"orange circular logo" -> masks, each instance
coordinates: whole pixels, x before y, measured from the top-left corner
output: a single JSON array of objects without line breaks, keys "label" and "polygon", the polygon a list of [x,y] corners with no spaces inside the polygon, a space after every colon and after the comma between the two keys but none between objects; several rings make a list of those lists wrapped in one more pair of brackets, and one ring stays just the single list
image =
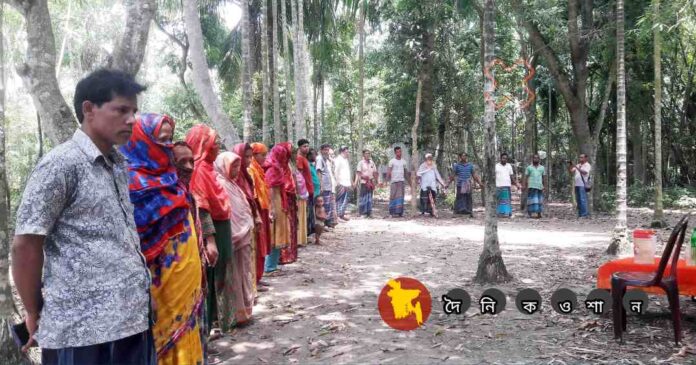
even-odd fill
[{"label": "orange circular logo", "polygon": [[406,331],[415,329],[419,327],[428,320],[432,309],[432,299],[428,290],[422,283],[415,279],[407,277],[400,277],[395,279],[390,279],[383,288],[378,299],[378,310],[384,322],[394,329]]}]

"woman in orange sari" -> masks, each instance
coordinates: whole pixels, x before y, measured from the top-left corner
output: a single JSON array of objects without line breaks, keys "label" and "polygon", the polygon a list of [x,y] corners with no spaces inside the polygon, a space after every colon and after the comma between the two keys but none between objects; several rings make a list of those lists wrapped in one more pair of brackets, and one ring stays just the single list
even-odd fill
[{"label": "woman in orange sari", "polygon": [[256,274],[257,284],[262,285],[266,285],[261,280],[264,270],[265,258],[271,251],[271,239],[270,241],[271,223],[269,218],[270,202],[270,192],[265,180],[265,171],[262,166],[265,162],[266,156],[268,152],[268,148],[262,143],[251,143],[253,157],[249,166],[248,171],[253,180],[254,192],[254,196],[257,205],[261,223],[257,228],[256,237],[257,244],[256,259]]},{"label": "woman in orange sari", "polygon": [[255,260],[252,247],[255,221],[252,207],[244,188],[239,183],[239,177],[243,175],[241,171],[242,157],[232,152],[222,152],[216,159],[214,164],[217,180],[227,193],[233,207],[230,221],[232,229],[232,243],[234,251],[233,274],[232,288],[235,311],[235,325],[246,323],[251,319],[255,293],[254,289],[255,283],[254,278]]}]

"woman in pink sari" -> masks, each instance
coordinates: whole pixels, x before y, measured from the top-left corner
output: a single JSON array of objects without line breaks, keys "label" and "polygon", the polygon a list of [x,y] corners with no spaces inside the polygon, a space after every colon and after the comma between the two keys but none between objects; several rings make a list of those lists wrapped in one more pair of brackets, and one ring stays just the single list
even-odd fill
[{"label": "woman in pink sari", "polygon": [[230,152],[224,152],[217,156],[214,165],[217,180],[229,196],[230,202],[233,208],[230,221],[232,229],[232,244],[234,251],[233,278],[232,287],[233,291],[236,325],[243,324],[251,320],[254,300],[254,283],[255,259],[252,253],[254,218],[253,212],[244,190],[238,183],[242,163],[240,155]]}]

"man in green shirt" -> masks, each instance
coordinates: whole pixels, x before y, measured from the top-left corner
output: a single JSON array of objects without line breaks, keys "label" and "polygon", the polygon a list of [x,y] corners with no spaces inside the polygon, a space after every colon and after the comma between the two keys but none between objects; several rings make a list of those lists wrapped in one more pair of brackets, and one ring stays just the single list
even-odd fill
[{"label": "man in green shirt", "polygon": [[537,214],[537,218],[541,218],[543,210],[543,194],[545,189],[543,177],[545,173],[545,169],[544,166],[540,165],[540,159],[538,154],[533,155],[533,164],[528,166],[525,172],[526,177],[525,182],[526,188],[528,189],[527,200],[527,208],[529,217],[532,217],[533,214]]}]

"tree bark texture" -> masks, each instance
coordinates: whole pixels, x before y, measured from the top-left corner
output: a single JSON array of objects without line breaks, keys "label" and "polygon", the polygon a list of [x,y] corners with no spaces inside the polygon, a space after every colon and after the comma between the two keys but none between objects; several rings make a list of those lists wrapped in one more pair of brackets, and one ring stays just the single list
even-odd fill
[{"label": "tree bark texture", "polygon": [[415,118],[411,133],[412,141],[411,162],[412,166],[411,171],[411,207],[414,215],[417,212],[419,195],[420,190],[417,183],[417,177],[416,172],[418,171],[419,165],[418,134],[418,130],[420,123],[420,119],[423,84],[423,75],[419,75],[418,82],[416,101]]},{"label": "tree bark texture", "polygon": [[662,227],[664,221],[662,181],[662,130],[661,126],[662,94],[662,74],[661,59],[662,39],[661,30],[657,25],[659,24],[660,4],[660,0],[652,0],[652,5],[654,20],[653,20],[654,52],[653,56],[654,68],[654,113],[655,163],[654,167],[655,185],[655,205],[653,221],[653,226]]},{"label": "tree bark texture", "polygon": [[228,116],[224,113],[221,103],[213,87],[204,50],[203,37],[198,10],[198,3],[194,0],[183,0],[184,16],[186,31],[190,47],[190,56],[193,70],[192,75],[194,87],[213,126],[223,141],[227,145],[232,145],[241,141],[235,127]]},{"label": "tree bark texture", "polygon": [[281,143],[285,138],[285,134],[282,129],[280,111],[281,106],[279,88],[279,68],[280,70],[279,61],[279,48],[278,41],[279,43],[278,18],[278,0],[272,0],[272,4],[273,8],[272,12],[273,20],[273,46],[272,51],[273,75],[272,80],[273,78],[273,134],[275,143]]},{"label": "tree bark texture", "polygon": [[252,79],[253,60],[251,50],[251,43],[252,31],[249,12],[249,0],[243,0],[241,4],[242,10],[242,17],[241,21],[242,31],[242,94],[243,112],[242,116],[243,130],[243,141],[248,143],[252,142],[254,130],[252,119],[253,108]]},{"label": "tree bark texture", "polygon": [[293,58],[295,93],[295,136],[294,143],[298,139],[306,137],[305,118],[305,97],[304,92],[303,55],[302,49],[303,45],[302,41],[304,34],[300,34],[301,30],[300,26],[299,13],[302,6],[301,4],[302,0],[291,0],[292,4],[291,8],[293,20]]},{"label": "tree bark texture", "polygon": [[292,88],[293,85],[292,80],[290,54],[289,44],[290,30],[287,23],[287,2],[292,0],[281,0],[281,20],[283,32],[283,53],[285,64],[284,71],[286,82],[285,89],[286,101],[286,118],[287,122],[286,126],[287,134],[287,139],[294,142],[295,138],[294,122],[295,118],[293,109]]},{"label": "tree bark texture", "polygon": [[617,133],[616,143],[617,163],[616,206],[616,224],[612,241],[607,251],[611,254],[624,254],[629,252],[627,236],[627,166],[626,127],[626,92],[625,71],[624,18],[624,0],[617,0],[616,4],[617,44]]},{"label": "tree bark texture", "polygon": [[[484,173],[484,182],[486,186],[485,227],[483,250],[480,256],[475,281],[481,283],[498,283],[507,281],[511,279],[505,267],[499,245],[496,210],[495,183],[495,168],[497,152],[496,142],[496,113],[494,81],[487,77],[484,80],[484,95],[488,95],[485,102],[484,125],[484,134],[485,138],[484,155],[485,162]],[[484,31],[482,35],[485,43],[484,54],[486,65],[492,65],[495,55],[495,0],[484,0]]]},{"label": "tree bark texture", "polygon": [[125,0],[126,12],[126,22],[124,31],[109,61],[109,67],[123,71],[131,75],[137,75],[144,57],[151,23],[155,16],[157,9],[157,0]]},{"label": "tree bark texture", "polygon": [[54,146],[66,141],[71,138],[77,126],[75,118],[72,111],[62,96],[55,73],[56,67],[56,55],[55,42],[47,0],[14,0],[10,2],[25,19],[27,35],[27,51],[25,61],[17,65],[17,72],[22,77],[24,85],[32,96],[33,102],[46,127],[46,134]]},{"label": "tree bark texture", "polygon": [[360,0],[360,13],[358,23],[358,35],[359,39],[358,46],[358,57],[359,79],[359,85],[358,96],[359,108],[357,132],[358,148],[357,152],[362,153],[363,145],[364,111],[364,97],[364,80],[365,76],[364,61],[365,29],[366,8],[367,6],[366,1]]},{"label": "tree bark texture", "polygon": [[268,145],[271,141],[271,126],[268,120],[268,114],[270,94],[270,76],[271,78],[269,63],[269,41],[267,25],[268,21],[267,0],[261,0],[261,18],[260,16],[261,30],[262,56],[262,66],[261,70],[262,80],[262,141]]}]

